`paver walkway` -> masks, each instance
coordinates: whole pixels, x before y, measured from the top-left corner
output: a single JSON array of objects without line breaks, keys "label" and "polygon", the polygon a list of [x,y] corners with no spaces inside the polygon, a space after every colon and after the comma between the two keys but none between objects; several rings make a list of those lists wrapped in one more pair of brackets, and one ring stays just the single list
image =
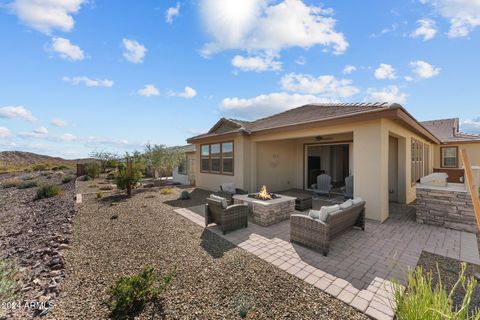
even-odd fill
[{"label": "paver walkway", "polygon": [[[396,279],[403,283],[406,269],[415,267],[423,250],[444,256],[476,264],[480,264],[477,242],[474,234],[427,225],[419,224],[414,221],[414,214],[399,207],[393,207],[390,218],[382,224],[367,220],[365,231],[352,230],[339,236],[331,243],[329,255],[325,258],[322,254],[289,242],[290,225],[288,220],[268,227],[262,227],[250,222],[247,229],[242,229],[223,235],[214,224],[207,228],[244,249],[272,264],[330,294],[376,319],[392,319],[394,315],[392,304],[392,286],[389,280]],[[187,209],[178,209],[174,211],[204,228],[204,206],[200,206]]]}]

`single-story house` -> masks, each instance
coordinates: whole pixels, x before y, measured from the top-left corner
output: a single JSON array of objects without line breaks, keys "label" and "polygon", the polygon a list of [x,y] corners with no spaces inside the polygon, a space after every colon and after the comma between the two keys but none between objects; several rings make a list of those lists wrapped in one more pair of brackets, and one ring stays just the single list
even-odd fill
[{"label": "single-story house", "polygon": [[416,199],[416,184],[422,177],[431,173],[436,169],[452,170],[461,168],[458,150],[460,146],[469,150],[472,164],[480,164],[480,136],[468,135],[459,132],[457,119],[419,122],[399,104],[377,103],[346,103],[342,104],[310,104],[253,121],[245,121],[222,118],[206,133],[187,139],[188,143],[195,144],[195,158],[193,168],[197,187],[213,190],[218,190],[221,183],[232,182],[238,187],[255,193],[264,184],[273,192],[292,188],[309,189],[319,174],[326,173],[332,177],[332,184],[341,186],[347,176],[354,175],[354,196],[362,197],[367,202],[366,217],[382,222],[389,217],[389,202],[410,203]]}]

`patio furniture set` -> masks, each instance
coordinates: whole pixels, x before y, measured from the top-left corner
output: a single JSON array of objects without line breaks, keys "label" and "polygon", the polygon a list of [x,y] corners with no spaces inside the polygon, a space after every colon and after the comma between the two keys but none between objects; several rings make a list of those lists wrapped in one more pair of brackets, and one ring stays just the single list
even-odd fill
[{"label": "patio furniture set", "polygon": [[[267,193],[265,186],[259,193],[251,194],[235,187],[233,183],[221,185],[220,192],[213,194],[206,200],[205,213],[205,227],[212,223],[216,223],[224,234],[229,231],[248,227],[248,218],[251,217],[252,221],[261,226],[269,226],[290,218],[290,241],[298,243],[304,246],[321,252],[326,256],[329,251],[329,246],[331,239],[351,228],[356,227],[365,230],[365,201],[359,198],[343,200],[314,198],[315,193],[306,192],[303,190],[293,189],[275,194]],[[328,188],[330,181],[326,175],[320,175],[317,180],[316,188]],[[349,185],[353,187],[353,177],[348,177]],[[295,213],[295,210],[304,211],[311,209],[308,213]],[[350,187],[346,185],[345,199]]]}]

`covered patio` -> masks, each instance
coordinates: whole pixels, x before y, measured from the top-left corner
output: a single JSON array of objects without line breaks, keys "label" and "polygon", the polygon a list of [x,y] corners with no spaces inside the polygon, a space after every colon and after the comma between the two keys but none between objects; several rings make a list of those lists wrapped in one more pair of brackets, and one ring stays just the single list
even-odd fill
[{"label": "covered patio", "polygon": [[[475,234],[451,230],[434,226],[418,224],[414,221],[414,211],[412,207],[391,203],[389,218],[383,223],[367,220],[365,231],[351,230],[334,239],[327,257],[319,253],[290,242],[290,224],[289,219],[265,228],[250,222],[249,227],[223,235],[216,225],[210,225],[207,230],[213,232],[275,266],[314,286],[377,319],[392,319],[394,315],[391,300],[392,289],[390,280],[395,279],[403,283],[405,271],[416,266],[422,251],[428,252],[476,264],[480,264],[477,242]],[[176,209],[177,213],[203,227],[205,226],[204,206]]]}]

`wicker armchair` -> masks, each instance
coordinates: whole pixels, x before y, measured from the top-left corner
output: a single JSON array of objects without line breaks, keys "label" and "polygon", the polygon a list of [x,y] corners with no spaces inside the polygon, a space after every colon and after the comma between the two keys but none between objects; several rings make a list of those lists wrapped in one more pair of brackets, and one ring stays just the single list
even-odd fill
[{"label": "wicker armchair", "polygon": [[225,185],[227,184],[224,184],[220,185],[220,191],[216,192],[216,194],[227,199],[227,201],[231,204],[233,204],[233,195],[238,194],[248,194],[248,192],[242,189],[234,187],[235,191],[235,193],[233,193],[230,191],[225,190]]},{"label": "wicker armchair", "polygon": [[227,231],[232,231],[244,227],[248,227],[248,219],[249,209],[248,205],[240,204],[235,205],[231,205],[226,208],[222,208],[222,202],[216,199],[206,198],[207,203],[205,209],[205,224],[206,228],[210,223],[216,223],[220,228],[225,235]]},{"label": "wicker armchair", "polygon": [[290,241],[298,243],[321,252],[326,256],[329,251],[330,241],[335,237],[345,231],[354,227],[358,227],[365,231],[365,202],[363,201],[346,209],[330,214],[325,222],[318,219],[313,219],[307,215],[297,214],[290,215]]}]

